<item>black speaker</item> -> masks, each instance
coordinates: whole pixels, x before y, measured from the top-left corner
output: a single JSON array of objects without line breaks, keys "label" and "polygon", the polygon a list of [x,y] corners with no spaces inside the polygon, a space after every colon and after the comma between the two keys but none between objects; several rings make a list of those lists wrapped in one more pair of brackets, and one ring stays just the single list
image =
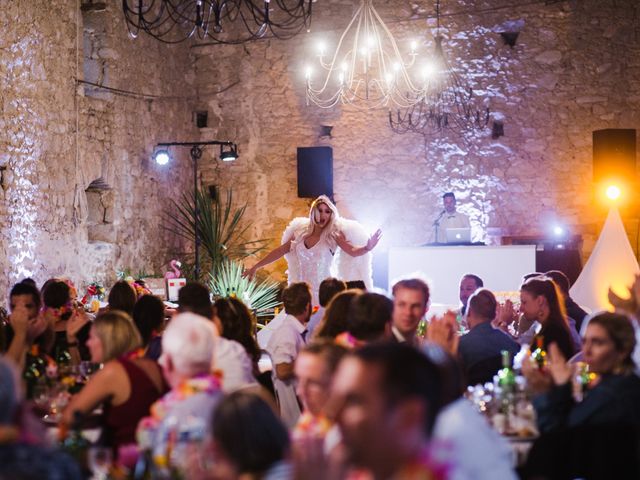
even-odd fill
[{"label": "black speaker", "polygon": [[593,181],[596,183],[613,179],[620,180],[625,180],[631,182],[636,180],[636,129],[604,129],[593,131]]},{"label": "black speaker", "polygon": [[331,198],[333,197],[333,159],[331,147],[321,146],[323,147],[297,147],[297,161],[298,197],[303,198],[314,198],[323,194]]}]

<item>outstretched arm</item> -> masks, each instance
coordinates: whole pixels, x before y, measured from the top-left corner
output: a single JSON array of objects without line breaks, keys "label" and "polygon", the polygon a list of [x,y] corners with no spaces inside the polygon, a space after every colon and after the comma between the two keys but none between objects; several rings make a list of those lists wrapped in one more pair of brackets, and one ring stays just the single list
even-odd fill
[{"label": "outstretched arm", "polygon": [[379,229],[370,237],[365,245],[360,247],[354,247],[346,238],[343,232],[338,232],[334,233],[334,238],[338,246],[344,251],[351,256],[355,257],[363,255],[367,253],[372,250],[376,246],[380,239],[382,233],[380,229]]},{"label": "outstretched arm", "polygon": [[243,277],[253,278],[257,270],[269,264],[274,262],[282,257],[290,251],[291,245],[291,239],[270,252],[263,258],[259,261],[252,267],[243,273]]}]

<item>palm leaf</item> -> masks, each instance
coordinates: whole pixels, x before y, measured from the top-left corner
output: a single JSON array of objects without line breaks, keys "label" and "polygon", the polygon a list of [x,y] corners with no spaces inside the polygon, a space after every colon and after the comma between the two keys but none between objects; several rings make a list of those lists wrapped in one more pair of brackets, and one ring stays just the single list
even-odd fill
[{"label": "palm leaf", "polygon": [[222,263],[216,275],[209,273],[209,286],[214,298],[224,298],[233,296],[241,300],[252,310],[257,317],[270,316],[274,308],[281,306],[277,298],[279,286],[277,282],[268,279],[260,281],[254,279],[244,278],[242,275],[244,269],[242,264],[236,261],[226,260]]}]

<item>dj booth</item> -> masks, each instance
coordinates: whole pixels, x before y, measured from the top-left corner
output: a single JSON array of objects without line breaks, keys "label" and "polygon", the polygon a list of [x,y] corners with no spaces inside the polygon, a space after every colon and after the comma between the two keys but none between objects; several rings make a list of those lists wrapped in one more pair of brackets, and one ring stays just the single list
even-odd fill
[{"label": "dj booth", "polygon": [[524,275],[536,271],[536,245],[489,246],[481,245],[461,245],[453,246],[445,244],[436,246],[412,247],[394,247],[389,250],[388,267],[389,288],[399,279],[419,275],[428,281],[431,293],[431,303],[455,306],[459,304],[459,283],[462,276],[467,273],[472,273],[483,279],[485,286],[493,291],[514,291],[519,289]]}]

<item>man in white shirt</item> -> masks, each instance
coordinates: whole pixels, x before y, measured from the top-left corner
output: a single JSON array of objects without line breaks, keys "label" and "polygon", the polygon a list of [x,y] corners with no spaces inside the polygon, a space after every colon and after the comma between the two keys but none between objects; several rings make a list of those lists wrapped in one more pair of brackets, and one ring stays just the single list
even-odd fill
[{"label": "man in white shirt", "polygon": [[406,342],[416,347],[419,343],[419,339],[415,336],[420,322],[424,317],[428,309],[429,295],[429,287],[423,280],[416,278],[399,280],[392,288],[393,300],[392,329],[393,336],[396,341],[400,343]]},{"label": "man in white shirt", "polygon": [[296,423],[301,412],[300,406],[296,393],[296,381],[294,373],[294,363],[302,347],[306,344],[307,326],[311,315],[312,305],[312,299],[309,287],[305,282],[292,283],[283,291],[282,298],[286,315],[278,329],[272,333],[266,348],[271,358],[273,367],[272,374],[274,386],[282,420],[288,428],[292,428]]},{"label": "man in white shirt", "polygon": [[465,214],[461,213],[456,210],[456,199],[453,192],[448,192],[443,195],[443,203],[444,209],[439,217],[434,224],[437,229],[437,233],[436,242],[441,243],[447,243],[446,230],[450,228],[470,228],[470,223],[469,219]]}]

